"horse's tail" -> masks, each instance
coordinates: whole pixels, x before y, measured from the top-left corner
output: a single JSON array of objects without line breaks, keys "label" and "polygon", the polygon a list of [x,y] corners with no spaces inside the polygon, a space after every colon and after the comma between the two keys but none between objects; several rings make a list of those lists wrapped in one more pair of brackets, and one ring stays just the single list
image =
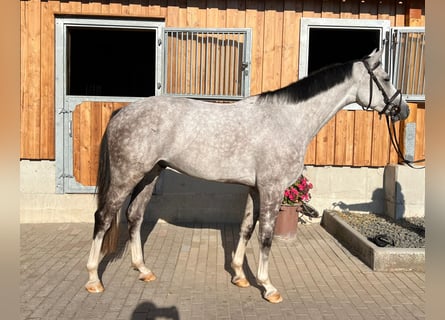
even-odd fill
[{"label": "horse's tail", "polygon": [[[95,215],[94,238],[95,238],[100,228],[103,228],[104,222],[107,213],[102,210],[104,209],[108,198],[108,193],[110,186],[111,177],[110,170],[110,162],[108,144],[108,130],[106,130],[104,134],[100,145],[98,174],[96,183],[97,209]],[[119,222],[120,214],[115,212],[112,218],[110,227],[105,233],[101,250],[104,255],[115,252],[117,248],[119,233]],[[120,110],[120,109],[113,112],[111,118]]]}]

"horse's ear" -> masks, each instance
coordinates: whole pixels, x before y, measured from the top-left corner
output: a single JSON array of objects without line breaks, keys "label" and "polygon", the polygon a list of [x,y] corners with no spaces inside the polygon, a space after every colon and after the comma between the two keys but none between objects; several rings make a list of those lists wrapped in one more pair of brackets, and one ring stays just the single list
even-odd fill
[{"label": "horse's ear", "polygon": [[381,59],[383,54],[383,50],[376,51],[378,50],[376,49],[374,49],[371,53],[366,59],[371,68],[373,68],[377,66],[377,65],[381,63]]}]

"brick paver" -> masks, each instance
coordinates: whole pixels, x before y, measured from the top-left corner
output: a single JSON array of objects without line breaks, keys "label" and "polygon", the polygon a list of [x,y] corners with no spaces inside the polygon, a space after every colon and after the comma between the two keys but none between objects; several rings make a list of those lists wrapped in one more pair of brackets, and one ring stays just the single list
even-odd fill
[{"label": "brick paver", "polygon": [[283,295],[284,302],[274,306],[261,298],[261,288],[254,283],[259,252],[257,240],[254,236],[246,251],[247,273],[252,286],[244,289],[232,285],[230,265],[232,253],[236,245],[239,229],[239,225],[209,224],[175,225],[160,222],[156,224],[145,224],[143,230],[144,250],[147,264],[159,278],[149,284],[137,280],[138,273],[130,267],[130,253],[125,248],[126,233],[120,238],[121,258],[105,259],[100,266],[100,272],[106,291],[101,294],[90,294],[83,288],[88,276],[85,267],[91,243],[93,224],[21,224],[21,319],[194,319],[342,319],[425,319],[425,274],[417,272],[374,272],[346,250],[318,225],[299,225],[298,238],[292,243],[274,241],[270,261],[270,278]]}]

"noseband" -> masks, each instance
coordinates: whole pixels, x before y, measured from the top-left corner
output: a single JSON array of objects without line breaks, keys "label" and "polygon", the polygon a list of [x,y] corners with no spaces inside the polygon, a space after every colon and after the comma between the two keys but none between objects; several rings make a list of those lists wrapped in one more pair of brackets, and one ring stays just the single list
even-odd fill
[{"label": "noseband", "polygon": [[[386,114],[393,118],[400,113],[401,109],[402,95],[400,90],[396,91],[390,99],[384,90],[383,87],[373,72],[381,63],[379,63],[373,68],[371,68],[366,60],[362,60],[370,76],[370,96],[368,106],[362,108],[367,110],[371,108],[372,99],[373,93],[373,82],[375,83],[382,94],[385,102],[385,106],[379,113],[379,115]],[[400,97],[398,104],[395,104],[394,101],[399,95]]]}]

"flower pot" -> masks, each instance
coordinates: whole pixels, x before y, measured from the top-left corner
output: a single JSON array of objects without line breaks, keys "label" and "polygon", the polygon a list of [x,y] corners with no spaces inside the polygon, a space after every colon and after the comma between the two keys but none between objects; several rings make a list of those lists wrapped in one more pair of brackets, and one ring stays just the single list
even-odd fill
[{"label": "flower pot", "polygon": [[302,205],[298,204],[294,206],[285,205],[281,205],[279,214],[278,214],[275,225],[275,230],[274,237],[284,240],[293,240],[296,238],[299,212],[301,211],[301,206]]}]

